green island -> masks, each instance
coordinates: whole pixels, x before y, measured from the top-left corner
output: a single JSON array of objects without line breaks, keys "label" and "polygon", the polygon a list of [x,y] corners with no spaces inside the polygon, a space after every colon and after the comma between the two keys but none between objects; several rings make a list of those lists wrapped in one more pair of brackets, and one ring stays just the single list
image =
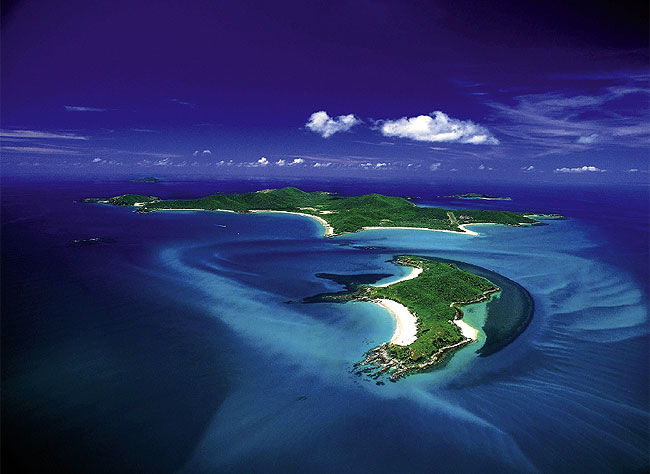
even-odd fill
[{"label": "green island", "polygon": [[[397,264],[412,267],[411,275],[391,284],[374,286],[362,285],[353,293],[329,296],[333,300],[353,300],[371,301],[381,304],[395,316],[398,322],[396,333],[391,341],[369,351],[366,358],[357,365],[358,371],[369,373],[375,378],[387,373],[393,382],[403,376],[428,369],[443,361],[456,350],[476,339],[477,330],[462,322],[462,306],[486,300],[500,289],[486,279],[460,269],[454,265],[413,256],[399,256],[393,261]],[[348,197],[320,191],[306,192],[294,187],[287,187],[240,194],[215,194],[196,199],[184,200],[162,200],[155,196],[127,194],[106,199],[88,198],[85,202],[137,207],[138,214],[169,210],[199,210],[226,211],[239,213],[272,212],[294,213],[318,220],[326,229],[325,236],[329,237],[371,228],[413,228],[451,232],[477,234],[464,227],[473,224],[496,224],[519,226],[540,224],[539,219],[558,219],[564,216],[489,210],[450,210],[433,207],[421,207],[404,198],[375,194]]]},{"label": "green island", "polygon": [[[296,213],[319,220],[326,228],[325,237],[360,231],[369,228],[418,228],[456,232],[472,233],[463,226],[474,224],[488,223],[514,226],[531,225],[540,223],[528,214],[493,210],[450,210],[434,207],[420,207],[405,198],[375,194],[348,197],[320,191],[306,192],[294,187],[287,187],[280,189],[265,190],[240,194],[215,194],[192,200],[162,200],[154,196],[127,194],[104,200],[94,199],[86,202],[100,202],[121,206],[138,206],[137,212],[144,213],[166,210],[217,210],[241,213],[260,212],[283,212]],[[536,218],[544,218],[541,214]]]},{"label": "green island", "polygon": [[[397,256],[393,263],[418,269],[422,272],[413,278],[382,287],[374,286],[363,286],[355,293],[346,296],[347,299],[377,302],[384,300],[390,300],[398,303],[407,309],[409,314],[400,316],[415,320],[416,331],[414,340],[408,344],[391,342],[383,344],[369,351],[367,357],[357,368],[372,373],[375,378],[384,373],[388,373],[393,381],[403,376],[424,370],[432,367],[461,347],[475,340],[475,336],[468,336],[460,329],[463,324],[469,332],[476,331],[464,323],[459,323],[463,316],[461,306],[484,301],[500,289],[489,281],[472,273],[464,271],[449,263],[444,263],[413,256]],[[395,314],[399,327],[402,322],[399,314]]]},{"label": "green island", "polygon": [[145,177],[141,178],[137,178],[130,181],[132,182],[137,183],[153,183],[153,184],[162,182],[161,181],[161,180],[155,177]]},{"label": "green island", "polygon": [[486,194],[470,192],[470,193],[459,194],[451,196],[451,197],[463,199],[473,199],[494,200],[513,200],[509,197],[504,197],[494,196]]}]

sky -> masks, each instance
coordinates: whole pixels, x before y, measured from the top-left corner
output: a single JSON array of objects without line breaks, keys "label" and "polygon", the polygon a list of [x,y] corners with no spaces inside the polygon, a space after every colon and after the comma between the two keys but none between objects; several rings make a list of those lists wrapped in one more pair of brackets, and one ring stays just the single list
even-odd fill
[{"label": "sky", "polygon": [[143,1],[6,1],[2,2],[1,85],[1,171],[3,175],[146,176],[230,176],[391,177],[426,180],[454,179],[574,182],[647,183],[650,145],[648,10],[646,2],[519,1],[515,2],[453,0],[415,1],[364,0],[348,1]]}]

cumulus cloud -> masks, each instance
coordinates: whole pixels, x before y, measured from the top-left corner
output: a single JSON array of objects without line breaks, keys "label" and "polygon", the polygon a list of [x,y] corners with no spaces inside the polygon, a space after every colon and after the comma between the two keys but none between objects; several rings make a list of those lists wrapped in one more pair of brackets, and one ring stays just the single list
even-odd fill
[{"label": "cumulus cloud", "polygon": [[492,167],[488,167],[483,164],[482,164],[480,165],[479,165],[478,169],[481,170],[493,170],[493,168]]},{"label": "cumulus cloud", "polygon": [[433,171],[438,171],[440,168],[442,163],[438,162],[430,165],[430,170]]},{"label": "cumulus cloud", "polygon": [[605,172],[606,170],[601,169],[595,166],[581,166],[583,167],[570,168],[566,167],[560,168],[556,168],[555,171],[557,173],[574,173],[597,172]]},{"label": "cumulus cloud", "polygon": [[106,109],[93,107],[79,106],[66,106],[68,105],[64,106],[65,110],[71,112],[102,112],[106,111]]},{"label": "cumulus cloud", "polygon": [[296,158],[289,164],[291,165],[302,164],[304,163],[304,159],[300,158]]},{"label": "cumulus cloud", "polygon": [[267,166],[269,163],[268,159],[265,157],[261,157],[256,163],[257,166]]},{"label": "cumulus cloud", "polygon": [[195,150],[192,155],[196,157],[196,156],[203,155],[211,155],[212,153],[210,149],[205,149],[201,151],[197,150]]},{"label": "cumulus cloud", "polygon": [[104,160],[100,159],[102,158],[97,157],[92,160],[92,163],[100,163],[104,161]]},{"label": "cumulus cloud", "polygon": [[154,162],[153,165],[156,166],[170,166],[174,163],[169,158],[165,158]]},{"label": "cumulus cloud", "polygon": [[327,112],[323,111],[319,111],[312,114],[305,126],[310,130],[321,135],[323,138],[327,138],[336,133],[346,131],[361,122],[354,114],[342,115],[334,118],[329,116]]},{"label": "cumulus cloud", "polygon": [[528,166],[525,166],[520,169],[524,170],[522,171],[529,172],[534,170],[534,166],[532,165]]},{"label": "cumulus cloud", "polygon": [[331,162],[324,163],[318,162],[317,162],[312,166],[317,167],[327,167],[331,166]]},{"label": "cumulus cloud", "polygon": [[388,164],[384,162],[380,162],[375,165],[375,168],[379,168],[386,167]]},{"label": "cumulus cloud", "polygon": [[486,128],[471,121],[465,121],[452,118],[440,111],[436,111],[428,115],[421,115],[409,118],[405,117],[395,120],[385,120],[380,122],[380,131],[384,136],[391,137],[409,138],[416,141],[437,142],[456,142],[466,144],[485,144],[496,145],[500,143]]},{"label": "cumulus cloud", "polygon": [[284,159],[280,159],[274,163],[278,166],[285,166],[286,162]]},{"label": "cumulus cloud", "polygon": [[591,144],[596,142],[599,136],[596,132],[587,136],[581,136],[577,139],[577,143],[582,144]]},{"label": "cumulus cloud", "polygon": [[640,172],[639,171],[639,169],[635,168],[631,168],[627,170],[627,172],[632,173]]}]

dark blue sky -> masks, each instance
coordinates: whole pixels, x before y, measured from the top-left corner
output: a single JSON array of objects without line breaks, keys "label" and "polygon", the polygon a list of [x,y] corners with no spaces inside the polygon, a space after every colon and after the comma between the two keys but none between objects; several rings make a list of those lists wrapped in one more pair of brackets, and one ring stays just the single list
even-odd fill
[{"label": "dark blue sky", "polygon": [[4,1],[2,21],[2,161],[4,174],[195,175],[377,176],[381,173],[416,179],[496,179],[562,181],[647,182],[649,161],[648,14],[646,2],[600,2],[368,1],[341,2],[197,1],[48,1]]}]

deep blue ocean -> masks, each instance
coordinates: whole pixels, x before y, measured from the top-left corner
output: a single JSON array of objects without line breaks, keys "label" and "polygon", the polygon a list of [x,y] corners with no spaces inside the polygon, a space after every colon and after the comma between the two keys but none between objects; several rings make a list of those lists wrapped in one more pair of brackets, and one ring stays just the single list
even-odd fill
[{"label": "deep blue ocean", "polygon": [[[648,187],[622,187],[426,184],[379,181],[167,181],[157,184],[110,181],[50,181],[4,178],[2,184],[2,459],[4,472],[135,473],[278,473],[455,472],[625,473],[647,472],[649,465]],[[367,350],[390,339],[395,325],[389,314],[372,303],[288,304],[315,294],[342,290],[334,281],[316,277],[317,273],[402,275],[406,270],[389,263],[393,255],[410,253],[462,261],[492,270],[522,285],[532,296],[536,310],[526,330],[504,349],[482,358],[471,344],[457,353],[444,367],[380,386],[350,371]],[[86,197],[104,197],[133,192],[169,198],[193,198],[216,192],[243,192],[286,185],[352,195],[371,192],[418,197],[419,204],[561,213],[568,218],[530,227],[475,226],[480,237],[413,230],[373,230],[324,240],[318,222],[292,215],[171,212],[137,214],[131,209],[79,202]],[[442,196],[470,191],[511,196],[513,201],[462,201]]]}]

